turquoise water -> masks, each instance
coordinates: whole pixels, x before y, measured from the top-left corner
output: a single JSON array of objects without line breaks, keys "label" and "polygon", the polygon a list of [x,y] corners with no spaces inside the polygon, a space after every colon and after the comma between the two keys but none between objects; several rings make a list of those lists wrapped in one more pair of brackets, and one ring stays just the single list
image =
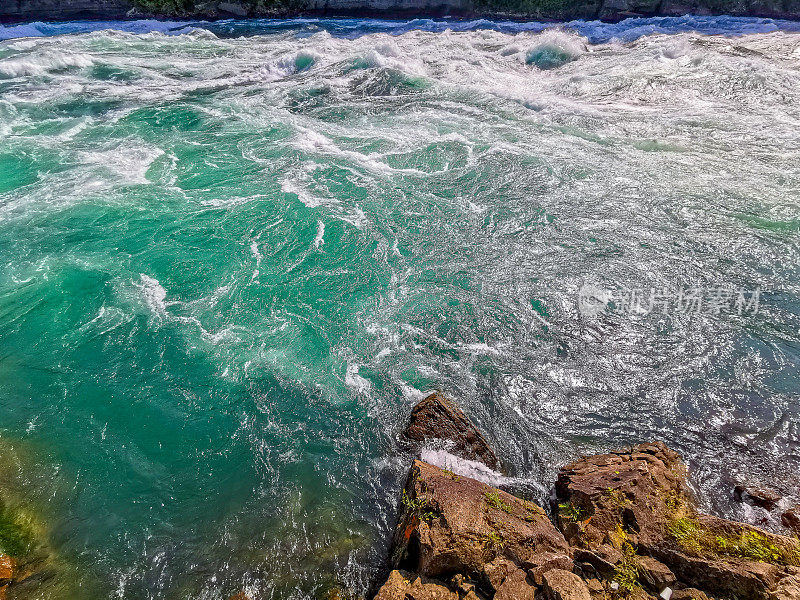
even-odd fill
[{"label": "turquoise water", "polygon": [[[41,598],[224,598],[245,589],[256,598],[326,598],[332,585],[363,593],[383,557],[408,459],[394,442],[413,403],[431,389],[445,389],[479,422],[510,469],[511,484],[541,499],[559,464],[578,453],[659,437],[685,453],[704,503],[721,514],[739,516],[725,486],[739,475],[797,490],[800,312],[798,276],[800,176],[800,39],[796,24],[759,19],[683,18],[565,26],[481,22],[285,21],[198,23],[29,24],[0,31],[0,125],[0,439],[5,457],[1,480],[41,516],[57,575],[36,588]],[[579,295],[586,281],[607,290],[696,287],[762,291],[757,310],[626,312],[580,313]]]}]

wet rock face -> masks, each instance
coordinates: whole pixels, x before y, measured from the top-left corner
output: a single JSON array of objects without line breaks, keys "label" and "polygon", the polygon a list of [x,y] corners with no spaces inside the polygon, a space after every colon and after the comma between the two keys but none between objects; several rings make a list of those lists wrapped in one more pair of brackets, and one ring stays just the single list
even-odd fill
[{"label": "wet rock face", "polygon": [[572,569],[570,551],[562,534],[557,531],[541,507],[475,480],[454,474],[417,460],[413,464],[404,492],[400,515],[392,546],[391,560],[394,567],[407,569],[425,576],[446,580],[458,574],[476,581],[481,589],[490,594],[500,591],[505,581],[516,582],[518,588],[528,584],[527,577],[534,578],[537,572],[554,568]]},{"label": "wet rock face", "polygon": [[675,580],[682,587],[693,586],[711,595],[752,600],[784,598],[786,590],[792,590],[800,569],[800,546],[795,539],[771,534],[750,526],[703,514],[698,511],[686,485],[686,470],[678,455],[660,443],[639,445],[627,451],[583,458],[566,466],[560,472],[556,486],[558,501],[558,522],[570,544],[576,547],[575,558],[579,568],[616,581],[619,585],[637,589],[648,589],[658,595]]},{"label": "wet rock face", "polygon": [[441,440],[446,442],[446,450],[452,454],[466,459],[481,462],[495,470],[501,470],[501,463],[481,432],[474,426],[459,407],[439,393],[433,393],[418,403],[411,412],[409,423],[401,435],[401,440],[410,446],[418,448],[426,442],[433,440]]},{"label": "wet rock face", "polygon": [[580,577],[569,571],[557,569],[546,572],[543,577],[545,597],[549,600],[592,600],[587,586]]},{"label": "wet rock face", "polygon": [[785,511],[781,516],[781,521],[784,526],[798,534],[800,534],[800,505],[795,505],[795,506]]},{"label": "wet rock face", "polygon": [[737,485],[734,489],[734,498],[738,501],[762,508],[768,511],[774,510],[782,498],[780,494],[774,490],[766,488],[750,487],[743,485]]},{"label": "wet rock face", "polygon": [[392,570],[386,582],[375,596],[375,600],[394,600],[398,599],[407,600],[484,600],[472,590],[467,590],[462,593],[458,588],[454,589],[440,582],[434,581],[406,571]]}]

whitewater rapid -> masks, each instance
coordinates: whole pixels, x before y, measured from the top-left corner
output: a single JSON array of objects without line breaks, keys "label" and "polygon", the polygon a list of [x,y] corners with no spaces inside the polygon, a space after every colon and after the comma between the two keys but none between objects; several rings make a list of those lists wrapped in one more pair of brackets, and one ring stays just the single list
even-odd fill
[{"label": "whitewater rapid", "polygon": [[[0,321],[0,436],[23,446],[45,466],[20,483],[50,512],[53,545],[77,574],[46,592],[51,598],[71,597],[74,585],[96,598],[220,598],[245,590],[265,598],[311,598],[339,584],[363,594],[383,556],[408,459],[394,443],[411,405],[433,388],[447,391],[479,423],[511,471],[508,478],[456,460],[441,449],[426,449],[428,460],[544,499],[558,466],[574,455],[658,437],[685,454],[703,506],[725,516],[761,519],[730,501],[731,482],[743,478],[782,487],[788,498],[797,491],[800,404],[800,25],[766,19],[686,17],[560,24],[445,21],[316,20],[195,22],[39,23],[0,27]],[[609,297],[624,290],[733,290],[727,309],[581,312],[580,297],[587,283]],[[734,303],[738,290],[748,293],[744,311]]]}]

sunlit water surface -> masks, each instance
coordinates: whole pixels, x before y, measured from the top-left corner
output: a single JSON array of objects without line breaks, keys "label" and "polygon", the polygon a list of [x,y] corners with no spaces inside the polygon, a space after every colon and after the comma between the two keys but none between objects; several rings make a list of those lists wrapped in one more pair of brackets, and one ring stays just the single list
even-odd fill
[{"label": "sunlit water surface", "polygon": [[[433,388],[445,389],[483,428],[520,486],[541,500],[559,465],[577,454],[659,437],[684,453],[704,506],[726,516],[754,518],[730,501],[730,481],[741,477],[797,490],[800,333],[800,40],[798,23],[722,18],[630,20],[618,25],[579,22],[547,31],[542,24],[368,20],[189,23],[66,23],[0,27],[0,117],[0,433],[6,458],[3,475],[46,522],[48,541],[64,568],[38,591],[45,598],[222,598],[245,589],[258,598],[324,598],[333,584],[364,592],[384,553],[408,459],[394,443],[412,404]],[[611,307],[596,317],[579,313],[578,292],[587,281],[603,289],[761,289],[758,309],[633,312]]]}]

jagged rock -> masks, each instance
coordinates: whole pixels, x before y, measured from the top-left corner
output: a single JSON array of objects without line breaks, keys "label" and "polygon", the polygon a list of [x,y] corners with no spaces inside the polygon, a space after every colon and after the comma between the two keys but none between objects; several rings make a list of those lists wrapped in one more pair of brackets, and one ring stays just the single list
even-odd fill
[{"label": "jagged rock", "polygon": [[498,556],[484,565],[482,574],[485,586],[492,590],[498,589],[508,576],[518,570],[518,567],[512,562],[503,557]]},{"label": "jagged rock", "polygon": [[556,569],[571,570],[575,564],[569,561],[567,555],[556,555],[551,558],[542,561],[540,565],[528,569],[528,575],[533,580],[536,585],[541,586],[543,583],[543,574],[552,569]]},{"label": "jagged rock", "polygon": [[640,575],[641,579],[654,591],[659,592],[665,588],[673,585],[677,580],[675,575],[669,567],[661,562],[651,557],[638,557]]},{"label": "jagged rock", "polygon": [[615,571],[622,559],[609,549],[609,545],[626,556],[633,554],[637,561],[648,555],[665,564],[679,581],[717,595],[755,600],[767,598],[789,574],[788,566],[800,560],[798,540],[769,533],[753,527],[699,513],[688,491],[685,467],[677,454],[660,443],[640,445],[626,451],[584,458],[564,467],[559,474],[556,489],[559,502],[559,524],[571,544],[583,549],[575,552],[576,561],[588,563],[608,578],[612,567]]},{"label": "jagged rock", "polygon": [[794,575],[781,580],[776,589],[771,592],[770,596],[770,600],[796,600],[800,599],[800,577]]},{"label": "jagged rock", "polygon": [[664,499],[670,498],[679,503],[688,502],[689,496],[685,481],[686,470],[678,455],[661,443],[640,445],[628,451],[586,457],[562,468],[557,479],[556,492],[560,502],[559,523],[567,538],[576,545],[585,547],[603,544],[609,533],[615,530],[618,524],[636,532],[639,537],[656,542],[663,537],[662,526],[669,511]]},{"label": "jagged rock", "polygon": [[463,575],[459,574],[453,577],[450,582],[450,588],[458,592],[462,596],[470,592],[476,592],[476,584],[468,580],[463,576]]},{"label": "jagged rock", "polygon": [[784,526],[792,530],[796,533],[800,534],[800,505],[795,505],[795,506],[785,511],[781,516],[781,521]]},{"label": "jagged rock", "polygon": [[452,591],[445,584],[404,571],[392,570],[386,582],[379,590],[374,600],[478,600],[481,598],[473,591],[469,591],[460,598],[458,591]]},{"label": "jagged rock", "polygon": [[592,596],[604,593],[604,588],[602,584],[599,580],[594,578],[584,580]]},{"label": "jagged rock", "polygon": [[544,566],[571,565],[570,552],[563,535],[557,531],[541,507],[475,480],[448,472],[416,459],[413,463],[403,495],[403,502],[392,544],[391,559],[394,568],[403,568],[428,577],[447,578],[460,574],[475,580],[489,592],[499,589],[507,577],[519,569],[536,570]]},{"label": "jagged rock", "polygon": [[519,568],[504,579],[504,581],[497,588],[493,600],[535,600],[536,592],[536,586],[529,581],[527,573]]},{"label": "jagged rock", "polygon": [[576,564],[587,564],[591,566],[595,573],[607,579],[613,578],[617,565],[622,561],[623,557],[622,553],[609,545],[600,545],[591,549],[576,548],[573,555]]},{"label": "jagged rock", "polygon": [[544,574],[543,579],[544,581],[543,586],[547,600],[591,600],[589,589],[581,578],[569,571],[561,569],[553,569]]},{"label": "jagged rock", "polygon": [[742,559],[718,560],[687,555],[680,551],[664,549],[660,554],[660,558],[670,565],[680,579],[697,587],[716,594],[752,599],[768,597],[769,591],[778,585],[782,571],[774,565]]},{"label": "jagged rock", "polygon": [[469,420],[459,407],[439,393],[433,393],[418,403],[412,410],[409,423],[401,435],[401,439],[413,445],[436,439],[447,441],[449,445],[447,449],[450,453],[466,459],[479,461],[496,470],[500,470],[501,463],[482,434]]},{"label": "jagged rock", "polygon": [[742,485],[737,485],[734,489],[734,498],[739,502],[743,502],[755,506],[763,508],[769,511],[774,509],[782,498],[780,494],[774,490],[763,488],[752,488]]}]

